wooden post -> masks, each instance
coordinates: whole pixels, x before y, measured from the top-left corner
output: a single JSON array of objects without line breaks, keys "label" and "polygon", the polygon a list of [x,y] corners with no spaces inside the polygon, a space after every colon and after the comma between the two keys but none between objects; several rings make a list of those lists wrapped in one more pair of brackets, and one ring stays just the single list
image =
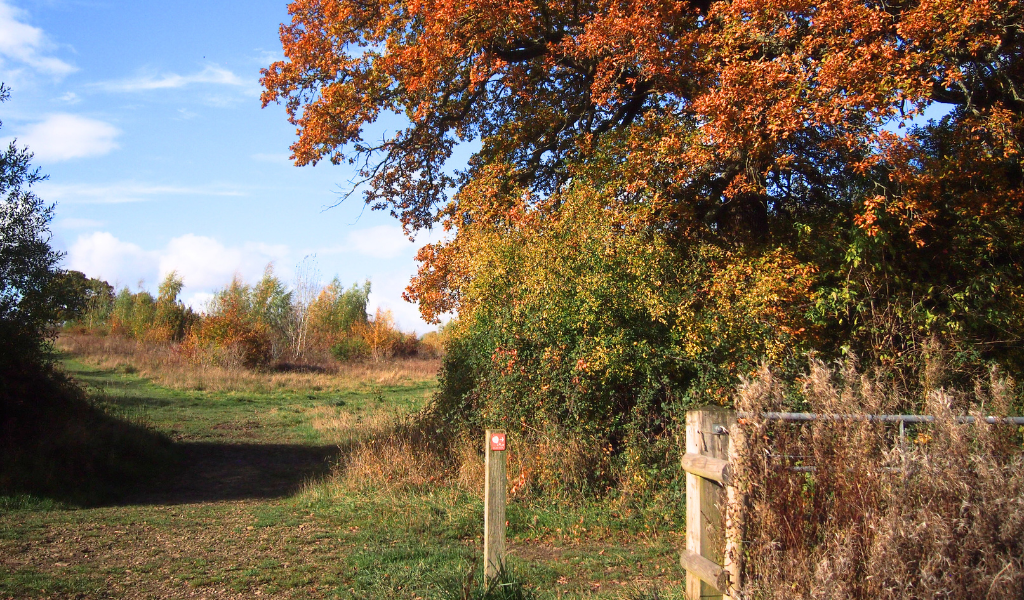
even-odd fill
[{"label": "wooden post", "polygon": [[[742,480],[730,482],[726,487],[727,507],[725,522],[725,547],[723,565],[728,581],[725,598],[730,599],[738,598],[742,587],[742,541],[745,533],[746,483]],[[729,441],[728,446],[730,469],[735,469],[742,456],[746,451],[746,436],[743,428],[733,414],[729,431]]]},{"label": "wooden post", "polygon": [[[727,481],[728,468],[714,469],[721,473],[721,483],[690,472],[694,465],[690,465],[686,477],[686,548],[681,557],[681,564],[686,570],[686,595],[689,600],[723,596],[723,591],[729,591],[729,573],[722,568],[725,557],[725,536],[724,517],[727,498],[723,484]],[[711,407],[688,412],[686,416],[686,435],[684,463],[700,462],[695,455],[728,461],[730,432],[736,424],[735,412],[722,408]],[[710,468],[719,461],[707,461]]]},{"label": "wooden post", "polygon": [[484,580],[486,586],[503,569],[505,557],[506,515],[506,435],[504,430],[487,430],[485,442],[485,492],[484,523]]}]

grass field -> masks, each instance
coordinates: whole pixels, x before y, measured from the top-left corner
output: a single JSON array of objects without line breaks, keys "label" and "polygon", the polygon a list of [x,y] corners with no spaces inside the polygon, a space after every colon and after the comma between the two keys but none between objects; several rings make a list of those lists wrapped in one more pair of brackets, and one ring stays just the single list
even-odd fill
[{"label": "grass field", "polygon": [[[168,436],[173,441],[177,464],[110,506],[74,507],[35,497],[0,497],[0,598],[465,598],[478,597],[482,548],[482,502],[472,487],[448,481],[415,485],[389,485],[387,478],[362,481],[349,456],[353,443],[424,406],[437,383],[421,369],[391,369],[384,378],[371,371],[289,378],[286,385],[209,386],[199,390],[144,378],[132,366],[66,358],[63,364],[105,411]],[[511,576],[539,598],[668,598],[682,596],[676,549],[682,536],[619,515],[611,504],[534,500],[513,502],[508,508]]]}]

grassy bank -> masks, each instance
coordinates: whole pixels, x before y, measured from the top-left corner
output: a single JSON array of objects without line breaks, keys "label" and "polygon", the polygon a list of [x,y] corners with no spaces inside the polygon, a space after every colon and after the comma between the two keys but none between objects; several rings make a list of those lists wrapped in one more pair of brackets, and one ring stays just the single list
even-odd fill
[{"label": "grassy bank", "polygon": [[88,393],[61,369],[45,362],[30,361],[19,365],[8,365],[0,377],[0,493],[15,496],[36,495],[53,501],[89,505],[114,501],[135,486],[155,479],[158,473],[175,471],[179,459],[170,439],[141,421],[137,409],[109,404],[102,393]]}]

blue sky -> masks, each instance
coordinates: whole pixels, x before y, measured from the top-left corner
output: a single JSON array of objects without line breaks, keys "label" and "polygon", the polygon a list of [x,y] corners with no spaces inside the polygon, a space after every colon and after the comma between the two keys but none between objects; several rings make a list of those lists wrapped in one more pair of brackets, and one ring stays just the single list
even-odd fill
[{"label": "blue sky", "polygon": [[337,274],[345,284],[372,280],[371,310],[379,305],[391,309],[403,330],[432,330],[399,295],[416,268],[414,252],[428,237],[410,243],[388,214],[366,210],[356,197],[331,210],[354,175],[348,166],[294,167],[287,158],[295,134],[281,107],[259,108],[259,70],[281,57],[278,28],[287,18],[285,0],[237,2],[140,2],[55,0],[0,0],[0,79],[11,88],[11,100],[0,105],[1,137],[5,143],[13,137],[36,153],[35,162],[50,179],[34,188],[41,197],[57,204],[52,244],[67,253],[64,265],[121,285],[154,289],[166,272],[175,269],[185,278],[184,299],[198,308],[236,273],[249,282],[258,278],[269,261],[287,283],[304,257],[311,254],[325,281]]}]

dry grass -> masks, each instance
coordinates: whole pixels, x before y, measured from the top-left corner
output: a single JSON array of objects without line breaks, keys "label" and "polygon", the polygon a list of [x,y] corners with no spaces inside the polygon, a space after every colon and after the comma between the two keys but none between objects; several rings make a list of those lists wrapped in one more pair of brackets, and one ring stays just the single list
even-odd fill
[{"label": "dry grass", "polygon": [[362,419],[342,412],[331,414],[330,408],[322,408],[312,422],[314,427],[327,437],[338,442],[342,449],[341,455],[328,480],[308,485],[305,494],[322,499],[341,498],[353,491],[372,489],[393,493],[413,490],[424,491],[453,486],[458,479],[459,468],[448,447],[430,442],[420,428],[410,424],[408,417],[396,414],[375,413]]},{"label": "dry grass", "polygon": [[99,368],[135,372],[163,386],[176,389],[219,391],[266,391],[296,389],[328,390],[350,388],[354,382],[368,382],[383,386],[392,386],[427,381],[435,378],[441,361],[435,358],[409,358],[378,362],[367,361],[340,364],[332,362],[320,364],[278,364],[265,371],[254,371],[241,367],[190,360],[175,344],[164,342],[138,341],[115,335],[102,336],[69,332],[64,332],[57,340],[58,349]]},{"label": "dry grass", "polygon": [[395,492],[413,489],[424,489],[449,479],[450,470],[441,456],[434,452],[424,451],[414,443],[397,434],[371,440],[358,446],[346,459],[343,466],[338,472],[338,483],[345,489],[358,489],[369,487]]},{"label": "dry grass", "polygon": [[[344,447],[343,457],[336,466],[329,483],[339,494],[347,490],[373,488],[388,490],[423,489],[429,485],[457,488],[483,498],[484,465],[483,439],[465,437],[449,440],[435,439],[424,424],[408,420],[407,416],[378,413],[359,421],[353,414],[318,406],[312,423],[327,439],[336,440]],[[537,434],[511,442],[506,456],[510,498],[543,498],[584,499],[592,489],[594,478],[608,473],[609,451],[597,445],[593,447],[553,434]]]},{"label": "dry grass", "polygon": [[565,499],[584,497],[591,494],[608,479],[609,471],[610,448],[603,446],[599,440],[570,435],[562,432],[552,430],[543,432],[536,431],[524,436],[521,442],[509,448],[508,471],[511,484],[509,491],[512,496],[535,496],[558,497]]},{"label": "dry grass", "polygon": [[[1009,425],[958,424],[952,416],[966,412],[1006,415],[1012,405],[1012,384],[995,376],[968,394],[935,388],[924,393],[923,410],[938,417],[936,423],[913,428],[902,445],[895,425],[851,421],[792,424],[752,420],[739,478],[747,493],[746,594],[753,598],[1024,598],[1024,467],[1020,430]],[[815,413],[883,413],[914,404],[875,378],[860,373],[849,363],[838,374],[816,362],[803,383],[803,392]],[[765,369],[758,378],[742,386],[737,408],[752,412],[782,409],[783,386]],[[799,466],[814,466],[814,472],[796,472]]]},{"label": "dry grass", "polygon": [[378,409],[365,414],[355,412],[339,407],[323,405],[301,409],[310,416],[310,425],[320,433],[320,438],[327,443],[346,446],[389,435],[402,420],[407,417],[405,412],[397,410]]}]

